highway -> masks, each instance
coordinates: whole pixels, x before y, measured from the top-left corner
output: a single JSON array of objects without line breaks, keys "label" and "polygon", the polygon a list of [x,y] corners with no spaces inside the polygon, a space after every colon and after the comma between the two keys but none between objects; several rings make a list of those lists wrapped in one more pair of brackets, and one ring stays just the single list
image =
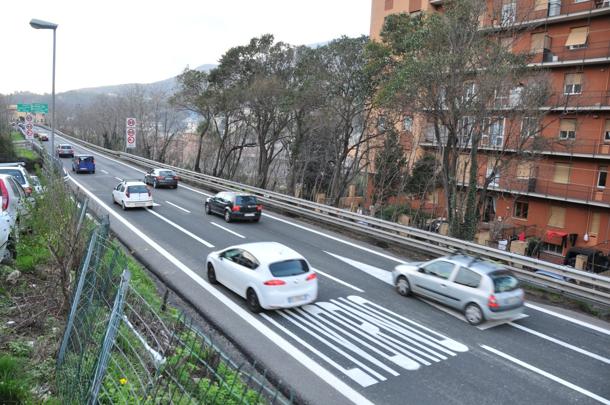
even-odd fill
[{"label": "highway", "polygon": [[[366,403],[387,404],[501,404],[508,403],[553,404],[610,404],[610,325],[556,308],[529,302],[524,318],[511,322],[472,327],[458,314],[416,298],[403,298],[393,290],[389,273],[397,264],[410,261],[408,257],[398,257],[375,246],[266,210],[259,223],[225,223],[220,216],[207,216],[203,210],[203,201],[211,192],[183,184],[176,189],[153,189],[154,210],[138,209],[124,211],[112,203],[111,191],[121,179],[143,179],[144,170],[75,145],[77,153],[92,153],[96,159],[96,174],[77,174],[71,172],[69,159],[62,159],[70,180],[110,213],[111,229],[135,251],[152,271],[166,279],[249,355],[267,367],[306,402],[314,404]],[[212,286],[207,281],[204,268],[206,254],[232,245],[255,241],[276,241],[289,246],[304,255],[319,274],[319,296],[316,305],[299,309],[265,312],[256,316],[249,312],[243,300],[222,286]],[[60,138],[55,143],[69,142]]]}]

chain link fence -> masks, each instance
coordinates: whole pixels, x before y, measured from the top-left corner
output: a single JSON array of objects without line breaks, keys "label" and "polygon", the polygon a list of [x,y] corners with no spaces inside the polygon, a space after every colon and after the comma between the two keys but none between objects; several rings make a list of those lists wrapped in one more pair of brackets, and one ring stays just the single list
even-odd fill
[{"label": "chain link fence", "polygon": [[132,274],[126,253],[108,236],[108,222],[107,217],[91,234],[86,254],[74,281],[73,298],[67,323],[57,360],[57,386],[60,399],[65,404],[285,404],[293,402],[292,398],[283,395],[277,387],[270,384],[254,363],[235,364],[214,342],[211,336],[202,332],[189,317],[166,305],[157,295],[151,297],[150,290],[137,288],[139,281]]}]

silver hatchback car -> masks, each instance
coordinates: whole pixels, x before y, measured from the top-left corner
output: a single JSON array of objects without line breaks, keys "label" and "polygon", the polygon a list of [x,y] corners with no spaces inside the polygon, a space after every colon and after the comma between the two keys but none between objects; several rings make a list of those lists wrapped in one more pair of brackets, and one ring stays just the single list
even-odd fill
[{"label": "silver hatchback car", "polygon": [[468,322],[473,325],[477,325],[486,320],[513,319],[522,313],[524,306],[524,293],[513,273],[498,264],[465,255],[453,255],[425,262],[410,263],[397,266],[393,272],[393,281],[397,291],[400,295],[407,296],[412,293],[434,300],[463,312]]}]

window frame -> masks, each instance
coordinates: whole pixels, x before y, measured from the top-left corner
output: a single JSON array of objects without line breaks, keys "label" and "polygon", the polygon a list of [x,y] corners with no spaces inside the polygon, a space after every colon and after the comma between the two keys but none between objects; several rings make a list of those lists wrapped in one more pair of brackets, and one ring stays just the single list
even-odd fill
[{"label": "window frame", "polygon": [[[608,167],[606,166],[599,166],[598,170],[597,187],[599,189],[605,189],[607,185],[608,179]],[[600,185],[601,181],[603,176],[603,185]]]},{"label": "window frame", "polygon": [[[438,260],[421,267],[421,269],[423,269],[425,274],[439,278],[444,280],[448,280],[451,276],[455,270],[456,265],[452,262],[445,260]],[[427,270],[430,266],[441,264],[447,264],[451,265],[451,270],[450,274],[446,277],[444,277],[435,271],[432,272]]]},{"label": "window frame", "polygon": [[523,220],[527,220],[529,212],[529,202],[525,201],[516,201],[513,206],[513,216],[514,218]]}]

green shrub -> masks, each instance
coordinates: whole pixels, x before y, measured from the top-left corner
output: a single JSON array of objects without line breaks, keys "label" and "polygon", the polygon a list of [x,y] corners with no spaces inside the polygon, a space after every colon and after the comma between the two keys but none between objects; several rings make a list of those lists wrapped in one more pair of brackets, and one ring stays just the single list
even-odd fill
[{"label": "green shrub", "polygon": [[25,366],[22,360],[8,355],[0,356],[0,403],[5,404],[24,404],[29,402],[29,389],[27,380],[24,373]]}]

